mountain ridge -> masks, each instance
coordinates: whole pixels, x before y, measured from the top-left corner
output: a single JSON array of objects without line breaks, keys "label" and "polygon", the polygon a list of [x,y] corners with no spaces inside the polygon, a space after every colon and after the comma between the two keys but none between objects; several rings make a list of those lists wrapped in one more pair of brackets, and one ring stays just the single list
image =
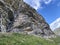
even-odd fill
[{"label": "mountain ridge", "polygon": [[59,36],[60,36],[60,26],[58,29],[57,27],[54,31],[55,34]]},{"label": "mountain ridge", "polygon": [[50,28],[53,30],[55,30],[55,29],[60,27],[60,18],[58,18],[50,24]]},{"label": "mountain ridge", "polygon": [[[28,34],[34,34],[34,35],[42,36],[42,37],[45,37],[46,36],[50,37],[51,36],[52,37],[54,34],[50,28],[50,26],[46,23],[45,19],[41,15],[37,13],[37,11],[34,9],[32,7],[24,2],[23,2],[23,0],[0,0],[1,3],[0,3],[0,8],[1,10],[0,11],[1,16],[0,19],[2,19],[2,20],[0,20],[2,23],[0,23],[1,25],[0,27],[1,29],[0,30],[1,30],[1,32],[16,32],[16,33],[24,32]],[[11,3],[11,2],[13,2]],[[3,2],[4,2],[4,3]],[[3,5],[2,5],[3,4]]]}]

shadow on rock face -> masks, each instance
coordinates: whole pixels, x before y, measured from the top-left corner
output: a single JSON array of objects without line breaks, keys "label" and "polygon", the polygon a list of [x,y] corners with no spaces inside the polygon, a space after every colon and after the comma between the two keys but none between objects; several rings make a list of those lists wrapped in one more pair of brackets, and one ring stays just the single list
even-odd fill
[{"label": "shadow on rock face", "polygon": [[0,6],[4,6],[3,7],[5,6],[0,0]]},{"label": "shadow on rock face", "polygon": [[8,12],[8,18],[10,21],[14,21],[14,16],[12,11],[10,9]]}]

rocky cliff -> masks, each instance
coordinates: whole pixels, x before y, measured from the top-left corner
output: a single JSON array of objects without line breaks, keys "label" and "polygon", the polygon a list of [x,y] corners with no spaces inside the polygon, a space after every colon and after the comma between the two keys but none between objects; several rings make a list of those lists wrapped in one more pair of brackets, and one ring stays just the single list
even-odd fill
[{"label": "rocky cliff", "polygon": [[18,32],[18,33],[22,32],[26,32],[28,34],[33,34],[41,36],[50,36],[55,34],[51,31],[51,30],[48,24],[46,23],[44,18],[39,14],[38,14],[36,10],[31,7],[29,6],[31,5],[29,5],[24,2],[22,1],[24,0],[0,0],[0,32]]}]

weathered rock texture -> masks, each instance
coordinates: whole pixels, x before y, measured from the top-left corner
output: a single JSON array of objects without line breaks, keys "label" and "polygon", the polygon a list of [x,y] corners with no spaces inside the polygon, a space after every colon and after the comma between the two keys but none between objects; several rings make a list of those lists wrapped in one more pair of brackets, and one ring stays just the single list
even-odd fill
[{"label": "weathered rock texture", "polygon": [[43,36],[50,36],[54,34],[51,30],[49,26],[45,21],[43,17],[37,13],[35,9],[34,9],[24,2],[22,1],[24,0],[0,0],[0,31],[3,32],[25,32],[29,34],[33,34]]}]

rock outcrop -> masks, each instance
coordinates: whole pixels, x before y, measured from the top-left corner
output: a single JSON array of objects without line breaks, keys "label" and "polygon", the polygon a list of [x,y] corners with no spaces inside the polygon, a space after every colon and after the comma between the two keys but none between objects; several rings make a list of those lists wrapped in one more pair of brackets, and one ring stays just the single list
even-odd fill
[{"label": "rock outcrop", "polygon": [[31,7],[29,6],[31,5],[29,5],[24,2],[22,1],[24,0],[0,0],[0,32],[19,32],[17,33],[22,32],[26,32],[28,34],[33,34],[41,36],[50,36],[55,34],[51,31],[51,30],[48,24],[46,23],[44,18],[39,14],[38,14],[36,10]]}]

